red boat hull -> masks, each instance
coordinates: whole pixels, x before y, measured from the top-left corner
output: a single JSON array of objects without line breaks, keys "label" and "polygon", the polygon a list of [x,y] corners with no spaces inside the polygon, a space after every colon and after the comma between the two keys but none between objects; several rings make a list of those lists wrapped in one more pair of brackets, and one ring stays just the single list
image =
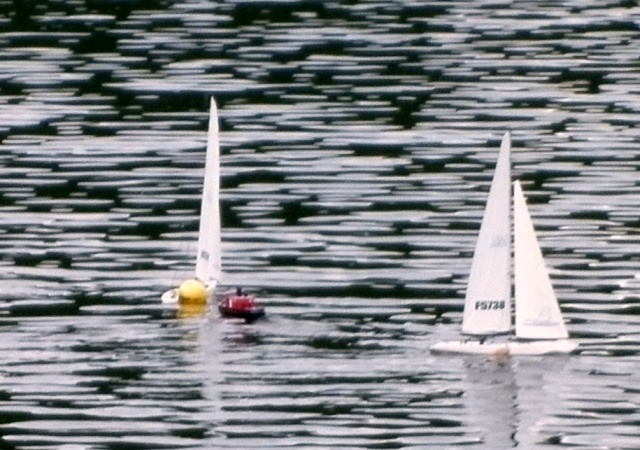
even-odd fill
[{"label": "red boat hull", "polygon": [[226,294],[218,301],[218,308],[220,313],[223,318],[234,318],[241,319],[248,323],[250,323],[264,316],[265,312],[264,308],[256,304],[253,296],[232,294]]}]

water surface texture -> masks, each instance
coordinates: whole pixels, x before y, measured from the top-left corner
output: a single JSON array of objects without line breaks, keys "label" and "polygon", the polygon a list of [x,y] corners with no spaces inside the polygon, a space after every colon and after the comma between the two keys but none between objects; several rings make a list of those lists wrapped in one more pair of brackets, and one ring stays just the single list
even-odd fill
[{"label": "water surface texture", "polygon": [[[0,1],[0,396],[0,447],[4,449],[319,449],[524,448],[639,449],[640,391],[640,221],[638,217],[640,151],[638,57],[640,9],[634,0],[498,1],[117,0]],[[507,130],[513,137],[513,172],[521,181],[571,336],[580,341],[580,353],[566,357],[520,358],[497,362],[475,357],[432,356],[427,350],[434,341],[458,338],[466,279],[500,140]],[[252,325],[221,321],[216,311],[188,318],[159,305],[160,294],[191,274],[197,233],[209,99],[214,94],[218,102],[221,132],[224,290],[240,284],[260,295],[270,318]]]}]

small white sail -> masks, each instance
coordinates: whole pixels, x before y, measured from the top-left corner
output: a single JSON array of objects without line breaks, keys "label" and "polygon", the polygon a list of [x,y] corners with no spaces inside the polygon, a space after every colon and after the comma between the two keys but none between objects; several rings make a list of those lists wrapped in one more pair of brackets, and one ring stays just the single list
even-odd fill
[{"label": "small white sail", "polygon": [[503,139],[473,258],[465,299],[462,329],[463,334],[478,335],[487,335],[508,332],[511,328],[511,225],[510,221],[511,199],[510,150],[511,149],[510,134],[506,133]]},{"label": "small white sail", "polygon": [[536,236],[519,182],[517,180],[514,184],[514,261],[515,285],[516,337],[526,339],[564,339],[569,337],[562,316]]},{"label": "small white sail", "polygon": [[211,101],[205,167],[204,183],[202,197],[199,233],[195,274],[197,278],[210,288],[221,278],[221,232],[219,202],[220,178],[220,163],[219,134],[217,110],[215,101],[212,96]]}]

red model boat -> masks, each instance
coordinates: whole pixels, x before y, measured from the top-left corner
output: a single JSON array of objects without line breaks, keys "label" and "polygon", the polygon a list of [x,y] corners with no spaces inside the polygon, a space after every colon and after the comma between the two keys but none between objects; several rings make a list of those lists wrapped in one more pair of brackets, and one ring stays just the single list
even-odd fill
[{"label": "red model boat", "polygon": [[223,318],[237,318],[242,319],[249,323],[254,321],[265,315],[265,311],[263,307],[259,306],[256,302],[253,296],[243,293],[239,287],[235,292],[231,292],[224,294],[218,303],[218,308],[220,313]]}]

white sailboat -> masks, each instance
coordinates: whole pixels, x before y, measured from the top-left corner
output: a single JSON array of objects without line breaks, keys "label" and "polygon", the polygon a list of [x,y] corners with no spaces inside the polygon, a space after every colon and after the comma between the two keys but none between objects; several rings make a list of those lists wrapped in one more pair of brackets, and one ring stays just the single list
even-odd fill
[{"label": "white sailboat", "polygon": [[[221,261],[221,231],[219,202],[220,180],[220,164],[219,131],[217,109],[215,101],[212,96],[210,106],[210,114],[205,165],[205,171],[201,207],[198,242],[196,257],[195,278],[206,287],[207,296],[213,294],[222,274]],[[165,292],[162,296],[162,303],[177,303],[179,299],[179,288],[175,288]]]},{"label": "white sailboat", "polygon": [[[510,136],[507,132],[503,139],[473,258],[465,299],[462,328],[462,333],[477,338],[462,341],[438,342],[431,347],[431,352],[508,355],[537,355],[559,353],[571,353],[578,345],[570,340],[562,316],[542,255],[519,182],[513,183],[513,247],[513,279],[515,286],[515,308],[512,308],[511,293],[512,280],[511,227],[510,209],[511,197],[510,153]],[[515,309],[515,335],[487,342],[492,336],[512,334],[512,309]]]}]

